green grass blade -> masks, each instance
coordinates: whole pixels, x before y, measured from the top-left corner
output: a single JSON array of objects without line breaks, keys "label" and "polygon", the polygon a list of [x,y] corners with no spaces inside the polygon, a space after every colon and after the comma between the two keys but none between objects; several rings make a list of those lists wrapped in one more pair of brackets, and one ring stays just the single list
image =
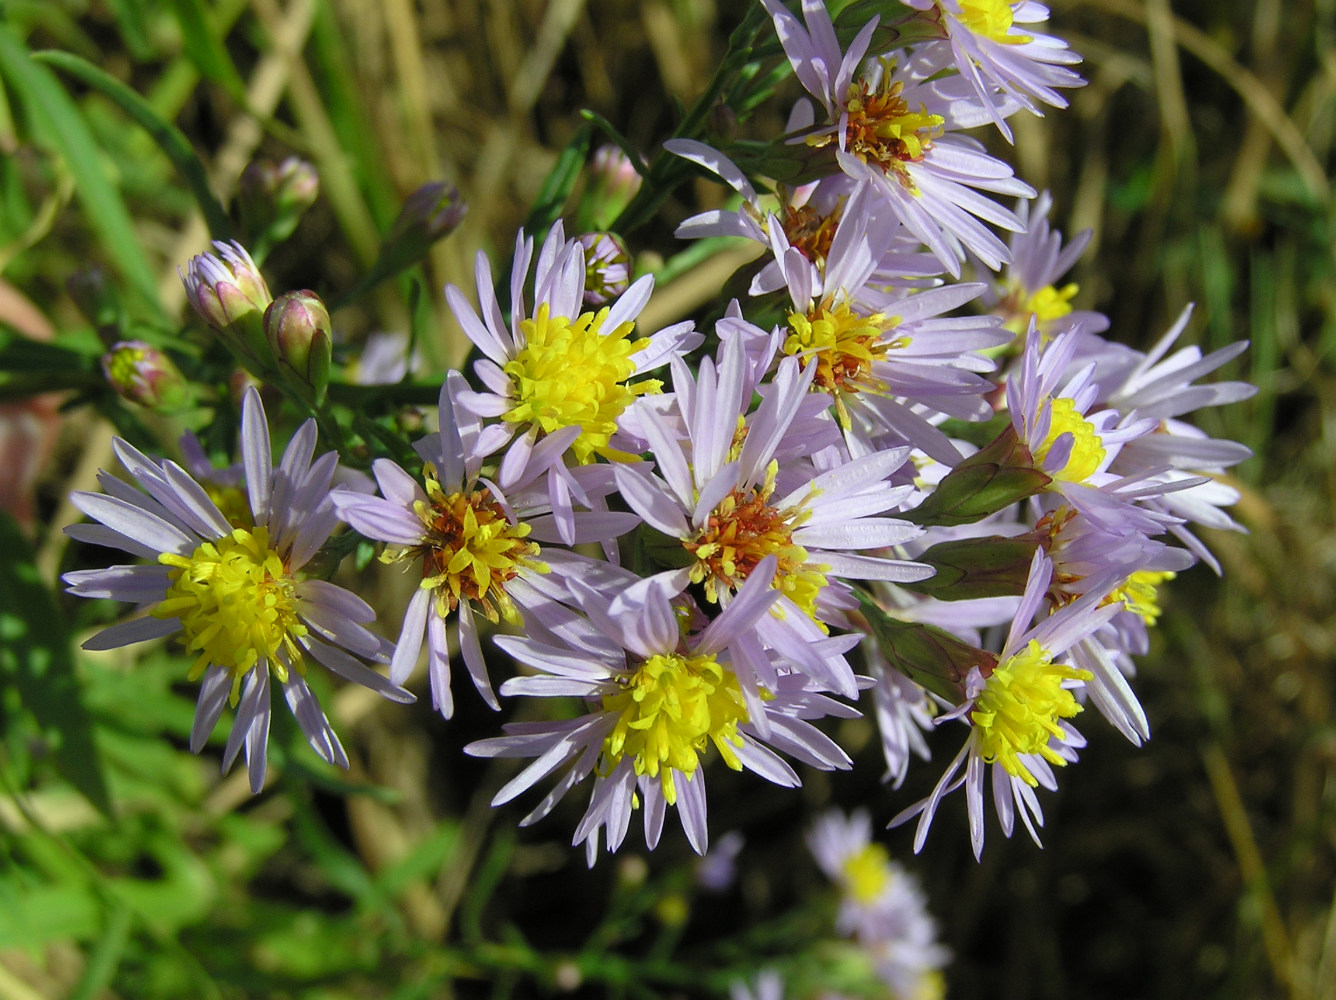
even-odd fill
[{"label": "green grass blade", "polygon": [[246,100],[246,87],[228,53],[208,11],[200,0],[171,0],[170,5],[180,26],[183,44],[187,55],[204,76],[222,85],[232,97],[244,105]]},{"label": "green grass blade", "polygon": [[231,238],[231,224],[224,208],[211,190],[205,168],[183,133],[173,124],[161,118],[146,100],[118,80],[82,58],[66,52],[51,50],[34,53],[32,59],[60,69],[103,94],[146,130],[172,162],[188,185],[198,204],[215,239]]},{"label": "green grass blade", "polygon": [[75,104],[49,69],[34,62],[19,39],[6,26],[0,26],[0,72],[21,102],[28,119],[42,140],[61,153],[74,179],[76,192],[111,262],[148,307],[161,318],[154,271],[145,256],[122,197],[107,176],[101,162],[98,146]]}]

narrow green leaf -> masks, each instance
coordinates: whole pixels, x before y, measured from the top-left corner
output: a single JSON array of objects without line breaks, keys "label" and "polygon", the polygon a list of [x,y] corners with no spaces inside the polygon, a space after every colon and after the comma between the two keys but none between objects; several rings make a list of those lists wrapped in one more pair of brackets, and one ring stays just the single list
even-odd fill
[{"label": "narrow green leaf", "polygon": [[96,142],[77,107],[51,71],[33,61],[24,46],[8,27],[0,24],[0,73],[8,82],[41,140],[61,153],[74,179],[76,192],[109,260],[155,314],[162,319],[154,271],[144,254],[123,199],[105,173]]},{"label": "narrow green leaf", "polygon": [[233,98],[244,104],[246,88],[222,41],[220,34],[215,28],[211,14],[200,0],[171,0],[170,4],[181,28],[183,45],[188,56],[204,76],[222,85]]},{"label": "narrow green leaf", "polygon": [[90,956],[83,975],[75,989],[70,995],[70,1000],[91,1000],[107,989],[119,965],[129,939],[132,912],[127,906],[118,906],[111,913],[101,936]]},{"label": "narrow green leaf", "polygon": [[562,210],[584,167],[592,140],[593,126],[587,122],[577,130],[549,172],[526,220],[525,229],[532,234],[542,234],[561,216]]},{"label": "narrow green leaf", "polygon": [[82,700],[74,664],[71,637],[51,595],[40,579],[29,543],[12,518],[0,514],[0,549],[7,557],[0,561],[0,683],[17,688],[23,707],[36,719],[59,772],[100,811],[110,816],[111,805],[101,759],[94,741],[92,720]]},{"label": "narrow green leaf", "polygon": [[212,192],[204,166],[182,132],[173,124],[161,118],[147,101],[121,82],[82,58],[65,52],[51,50],[34,53],[32,59],[60,69],[103,94],[146,130],[171,161],[186,182],[197,202],[215,239],[231,238],[231,223],[224,208]]}]

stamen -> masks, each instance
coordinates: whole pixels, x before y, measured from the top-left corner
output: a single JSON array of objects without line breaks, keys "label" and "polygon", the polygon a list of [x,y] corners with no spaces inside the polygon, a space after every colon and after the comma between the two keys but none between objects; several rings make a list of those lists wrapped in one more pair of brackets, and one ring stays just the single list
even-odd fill
[{"label": "stamen", "polygon": [[297,641],[309,631],[298,618],[295,582],[278,552],[270,546],[268,528],[261,526],[249,531],[239,527],[223,538],[202,543],[188,558],[165,552],[158,561],[173,568],[166,596],[152,611],[155,618],[180,618],[188,651],[199,652],[187,677],[196,681],[210,664],[233,672],[232,698],[234,705],[241,678],[263,659],[279,682],[287,681],[289,665],[304,674],[303,653]]},{"label": "stamen", "polygon": [[1050,399],[1047,404],[1050,408],[1050,424],[1048,433],[1039,447],[1032,453],[1035,460],[1042,463],[1059,436],[1064,433],[1072,433],[1075,439],[1068,460],[1062,468],[1057,470],[1045,470],[1053,478],[1072,483],[1084,482],[1099,469],[1105,458],[1106,452],[1091,423],[1078,413],[1072,400],[1064,397]]},{"label": "stamen", "polygon": [[696,583],[703,583],[707,599],[717,603],[721,586],[726,592],[736,591],[760,562],[768,555],[776,555],[778,563],[774,585],[815,620],[816,599],[827,582],[826,566],[809,563],[807,551],[793,541],[793,532],[808,516],[802,506],[781,510],[768,504],[774,491],[778,465],[772,460],[763,484],[748,490],[734,490],[720,502],[696,536],[682,544],[698,560],[691,566],[690,579]]},{"label": "stamen", "polygon": [[648,347],[649,339],[630,340],[634,324],[628,321],[605,333],[601,329],[609,309],[584,313],[574,319],[549,316],[549,306],[544,302],[533,317],[520,323],[526,346],[503,368],[515,386],[516,405],[501,418],[511,424],[537,425],[544,435],[568,426],[579,426],[582,432],[571,447],[577,462],[587,464],[599,455],[613,461],[629,461],[635,457],[608,446],[618,418],[636,396],[659,392],[662,382],[650,379],[627,385],[637,368],[631,356]]},{"label": "stamen", "polygon": [[729,768],[742,770],[735,748],[743,745],[736,726],[749,718],[737,677],[709,655],[687,656],[671,653],[652,656],[621,681],[622,689],[601,699],[604,711],[620,714],[615,726],[603,742],[605,765],[614,765],[628,755],[634,756],[635,774],[659,778],[666,802],[676,804],[677,793],[673,776],[674,769],[691,779],[700,763],[700,757],[712,742]]},{"label": "stamen", "polygon": [[979,734],[981,756],[986,763],[998,763],[1010,774],[1033,786],[1039,784],[1019,755],[1037,754],[1059,767],[1066,762],[1049,744],[1053,737],[1064,742],[1067,734],[1058,721],[1078,714],[1083,708],[1063,685],[1066,680],[1092,680],[1092,673],[1064,664],[1053,664],[1051,655],[1034,639],[1027,647],[1001,663],[990,674],[970,716]]},{"label": "stamen", "polygon": [[519,625],[521,621],[505,586],[523,568],[545,574],[550,568],[537,559],[541,547],[526,540],[531,530],[528,524],[511,524],[504,509],[487,488],[446,495],[435,477],[435,471],[428,466],[425,483],[428,500],[415,503],[415,512],[427,531],[425,541],[417,545],[385,551],[380,558],[388,562],[422,559],[423,578],[420,587],[434,591],[438,614],[444,618],[458,607],[461,600],[468,600],[494,624],[503,619],[512,624]]}]

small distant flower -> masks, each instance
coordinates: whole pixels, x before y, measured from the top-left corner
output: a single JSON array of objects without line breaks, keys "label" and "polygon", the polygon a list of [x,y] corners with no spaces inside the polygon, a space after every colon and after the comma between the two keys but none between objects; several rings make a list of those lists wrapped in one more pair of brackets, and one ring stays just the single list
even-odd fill
[{"label": "small distant flower", "polygon": [[[534,588],[539,576],[552,570],[537,540],[554,536],[552,514],[534,510],[519,497],[515,505],[495,486],[479,478],[481,457],[473,448],[482,432],[480,422],[459,413],[455,400],[465,386],[461,375],[451,372],[442,388],[439,405],[440,432],[418,444],[426,463],[422,485],[389,458],[372,464],[383,498],[337,490],[331,497],[339,515],[363,535],[393,545],[381,555],[382,561],[420,564],[421,582],[408,608],[389,668],[392,683],[403,684],[415,667],[426,637],[433,704],[448,719],[453,713],[446,619],[457,612],[460,646],[473,683],[490,706],[497,708],[480,642],[478,615],[490,622],[520,626],[522,612],[550,602],[549,587]],[[598,541],[623,533],[639,523],[634,515],[606,511],[572,514],[571,531],[574,542]],[[574,432],[567,430],[539,442],[531,469],[535,476],[560,457]]]},{"label": "small distant flower", "polygon": [[568,621],[551,643],[504,635],[495,641],[500,648],[538,673],[507,680],[501,694],[584,698],[586,714],[564,721],[509,724],[505,736],[470,744],[465,751],[476,756],[536,758],[497,794],[492,804],[508,802],[547,776],[561,770],[555,788],[522,823],[540,820],[569,789],[593,774],[591,801],[572,842],[585,844],[592,865],[604,828],[608,850],[616,851],[624,839],[634,807],[643,807],[646,843],[652,850],[659,840],[667,806],[675,806],[691,846],[702,855],[708,846],[703,760],[712,747],[730,769],[748,769],[781,786],[797,787],[798,775],[766,743],[823,770],[851,766],[846,754],[805,719],[851,714],[853,710],[813,691],[801,675],[786,675],[767,699],[749,699],[736,673],[737,663],[763,654],[753,648],[752,629],[778,596],[769,584],[777,563],[772,555],[759,565],[728,607],[699,633],[684,635],[683,626],[670,573],[638,581],[628,574],[610,588],[591,588],[575,577],[568,584],[587,620]]},{"label": "small distant flower", "polygon": [[[485,356],[474,367],[487,392],[462,394],[461,406],[481,418],[497,418],[513,438],[496,437],[493,450],[506,446],[497,481],[504,490],[521,480],[539,441],[566,428],[576,429],[568,451],[576,464],[587,464],[599,457],[616,462],[634,457],[616,447],[617,420],[636,397],[659,390],[660,382],[650,379],[633,380],[701,342],[688,321],[634,340],[634,323],[653,289],[653,276],[642,276],[617,301],[594,312],[584,310],[586,271],[584,249],[578,240],[567,241],[560,221],[551,230],[535,265],[533,313],[525,305],[524,288],[533,254],[533,241],[519,233],[510,284],[511,320],[507,326],[497,301],[484,254],[476,260],[481,319],[455,286],[446,286],[447,302],[469,338]],[[561,478],[561,471],[553,466],[548,476]]]},{"label": "small distant flower", "polygon": [[777,970],[767,969],[757,974],[750,983],[743,981],[736,981],[730,985],[730,1000],[784,1000],[784,979]]},{"label": "small distant flower", "polygon": [[1030,578],[1005,643],[990,670],[972,667],[965,681],[966,701],[938,719],[938,723],[958,719],[970,725],[970,735],[929,796],[893,818],[893,826],[920,815],[914,842],[915,852],[921,849],[937,807],[946,794],[965,785],[971,842],[976,858],[981,855],[984,841],[984,788],[986,771],[991,767],[994,805],[1005,835],[1011,836],[1017,812],[1037,845],[1036,825],[1042,825],[1042,814],[1034,788],[1056,789],[1053,767],[1065,765],[1085,741],[1069,720],[1083,710],[1071,688],[1092,680],[1091,672],[1057,661],[1080,640],[1092,634],[1122,609],[1121,603],[1103,603],[1115,581],[1093,586],[1088,594],[1027,628],[1041,608],[1052,577],[1052,564],[1040,549],[1035,555]]},{"label": "small distant flower", "polygon": [[193,660],[187,679],[202,682],[189,747],[199,753],[228,703],[237,713],[224,753],[223,768],[227,771],[244,745],[251,789],[257,793],[264,785],[270,716],[270,681],[276,681],[313,749],[328,762],[347,768],[347,756],[304,677],[313,661],[396,702],[409,703],[414,699],[356,658],[384,659],[384,641],[365,628],[375,612],[355,594],[320,579],[303,579],[300,569],[316,554],[338,522],[329,499],[329,485],[338,460],[332,452],[312,462],[317,430],[312,420],[297,430],[277,467],[273,466],[268,425],[258,393],[251,389],[243,402],[241,443],[248,503],[244,523],[229,521],[197,481],[173,461],[154,462],[118,438],[114,443],[118,457],[143,492],[104,473],[100,478],[105,493],[75,492],[72,503],[99,524],[75,524],[64,529],[73,538],[120,549],[153,561],[146,565],[121,565],[64,575],[71,593],[133,603],[149,613],[103,629],[84,644],[85,649],[108,649],[179,634]]},{"label": "small distant flower", "polygon": [[352,377],[360,385],[386,385],[398,383],[421,367],[421,358],[416,350],[410,351],[410,337],[403,332],[377,332],[369,335],[358,353]]},{"label": "small distant flower", "polygon": [[924,995],[924,987],[932,988],[950,954],[938,941],[936,924],[928,910],[926,899],[916,880],[899,864],[890,860],[885,847],[873,841],[871,819],[864,809],[847,816],[834,809],[820,816],[807,837],[809,846],[821,869],[839,886],[842,894],[836,929],[855,938],[870,957],[879,978],[891,988],[893,997],[914,998]]}]

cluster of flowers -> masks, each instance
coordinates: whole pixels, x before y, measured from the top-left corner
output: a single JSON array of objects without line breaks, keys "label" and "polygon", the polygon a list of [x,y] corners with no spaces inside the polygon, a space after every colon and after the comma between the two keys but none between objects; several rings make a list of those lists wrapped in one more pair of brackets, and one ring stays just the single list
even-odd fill
[{"label": "cluster of flowers", "polygon": [[871,818],[865,809],[849,815],[833,809],[819,817],[808,834],[808,845],[820,869],[839,890],[834,930],[845,939],[833,948],[839,953],[834,977],[848,982],[824,982],[815,994],[805,991],[802,984],[788,984],[779,969],[767,968],[749,981],[736,981],[730,989],[731,1000],[784,1000],[785,995],[813,996],[818,1000],[842,1000],[847,996],[883,995],[908,1000],[940,1000],[946,990],[942,971],[951,955],[939,942],[937,925],[928,910],[925,896],[915,877],[890,858],[884,846],[873,840]]},{"label": "cluster of flowers", "polygon": [[[1013,212],[987,196],[1036,194],[961,130],[1005,121],[1018,110],[1065,103],[1055,88],[1079,85],[1067,47],[1031,29],[1048,15],[1038,3],[911,0],[900,30],[881,34],[873,17],[844,49],[823,3],[803,0],[801,21],[776,0],[763,0],[797,78],[812,96],[794,108],[781,152],[807,172],[808,182],[764,196],[726,155],[693,139],[667,145],[734,188],[739,206],[685,220],[680,237],[742,235],[765,247],[748,303],[733,302],[708,333],[686,322],[648,333],[634,328],[654,285],[649,275],[628,284],[605,243],[551,228],[540,246],[521,232],[500,298],[485,255],[477,258],[477,306],[452,285],[446,300],[481,358],[442,380],[438,430],[414,444],[422,468],[376,459],[375,486],[333,488],[337,456],[314,457],[316,425],[302,426],[275,467],[259,394],[244,398],[240,467],[219,471],[197,454],[189,470],[117,445],[137,489],[109,476],[74,503],[93,520],[68,532],[152,561],[68,575],[72,592],[136,603],[149,613],[98,634],[92,648],[181,633],[202,683],[192,748],[200,749],[229,700],[237,711],[223,766],[245,746],[254,790],[264,781],[271,677],[319,754],[339,764],[345,755],[303,677],[311,660],[400,702],[425,646],[433,705],[452,716],[450,629],[481,699],[497,708],[482,634],[524,669],[498,686],[500,696],[579,699],[577,717],[517,723],[467,749],[476,756],[530,759],[494,800],[506,802],[555,780],[523,822],[539,821],[576,785],[592,786],[574,843],[617,850],[638,808],[652,849],[673,806],[694,849],[707,849],[705,758],[788,787],[800,783],[790,759],[819,769],[849,768],[850,758],[814,721],[854,716],[861,695],[878,722],[889,776],[898,788],[912,755],[928,756],[924,731],[955,721],[967,735],[930,796],[896,818],[918,818],[917,849],[943,797],[964,786],[974,853],[983,849],[986,784],[1004,833],[1043,824],[1037,793],[1084,744],[1071,720],[1091,704],[1134,743],[1150,734],[1128,679],[1158,612],[1156,586],[1198,559],[1215,564],[1189,526],[1237,527],[1223,509],[1237,497],[1217,476],[1248,453],[1179,421],[1187,411],[1248,396],[1244,383],[1194,384],[1244,349],[1170,351],[1188,314],[1147,354],[1103,340],[1104,317],[1071,309],[1074,286],[1056,287],[1085,247],[1050,230],[1046,197]],[[421,577],[393,644],[367,629],[373,610],[351,592],[300,573],[342,521]],[[274,313],[264,281],[242,247],[192,260],[185,277],[195,308],[225,336],[249,325],[252,361],[283,340],[256,332],[259,313]],[[1000,648],[986,649],[984,629],[1006,627]],[[781,301],[782,323],[752,323]],[[886,36],[899,48],[869,55],[873,41]],[[1013,232],[1006,245],[987,224]],[[364,662],[388,664],[387,680]]]}]

